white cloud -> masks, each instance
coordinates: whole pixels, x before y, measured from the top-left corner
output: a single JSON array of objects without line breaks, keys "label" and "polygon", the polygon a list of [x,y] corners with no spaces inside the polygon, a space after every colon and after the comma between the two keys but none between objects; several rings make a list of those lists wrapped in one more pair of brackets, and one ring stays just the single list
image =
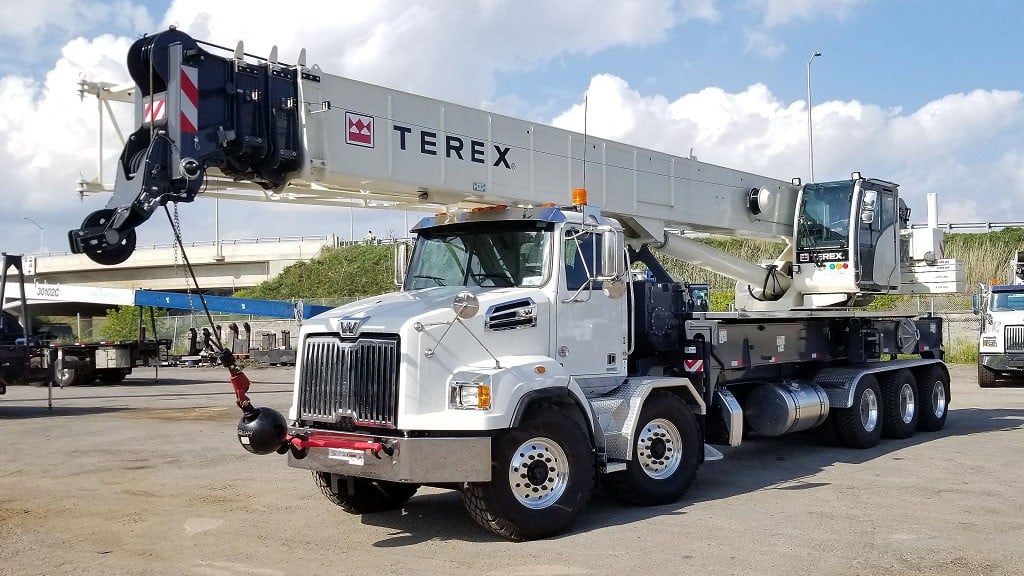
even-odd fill
[{"label": "white cloud", "polygon": [[[1024,197],[1024,149],[1015,137],[1024,126],[1024,93],[980,90],[969,93],[944,96],[908,114],[856,101],[828,101],[813,107],[816,174],[817,180],[844,179],[853,171],[899,183],[907,200],[923,220],[925,192],[940,192],[943,218],[1005,220],[1009,202],[978,203],[979,193],[997,190],[1008,194],[992,194],[993,198],[1012,197],[1016,202]],[[619,77],[598,74],[589,84],[589,133],[687,157],[692,151],[700,160],[787,180],[793,177],[807,178],[807,109],[804,101],[785,103],[776,98],[765,85],[756,84],[734,94],[712,87],[670,100],[661,95],[642,95]],[[583,123],[583,105],[578,103],[554,119],[554,125],[580,131]],[[999,158],[968,159],[964,157],[1006,138],[1016,146]]]},{"label": "white cloud", "polygon": [[774,59],[781,55],[785,50],[785,44],[780,41],[776,35],[770,32],[759,29],[745,30],[746,42],[745,48],[747,52],[756,54],[766,59]]},{"label": "white cloud", "polygon": [[711,22],[719,22],[721,15],[715,4],[715,0],[680,0],[680,11],[683,20],[705,20]]},{"label": "white cloud", "polygon": [[766,59],[777,58],[785,49],[784,35],[777,31],[776,28],[798,21],[806,21],[821,18],[827,18],[843,22],[868,0],[747,0],[747,6],[760,16],[759,26],[744,30],[747,52],[756,54]]},{"label": "white cloud", "polygon": [[307,18],[268,18],[280,5],[269,0],[246,1],[244,11],[232,2],[209,3],[205,0],[174,0],[165,18],[165,23],[174,23],[195,36],[233,46],[237,40],[244,40],[247,52],[266,55],[273,43],[282,46],[282,60],[293,59],[299,48],[308,48],[308,60],[333,73],[475,106],[493,98],[496,73],[527,69],[565,54],[593,54],[614,46],[650,44],[662,40],[673,26],[689,14],[710,15],[711,2],[685,3],[682,9],[671,0],[651,0],[638,10],[636,4],[625,0],[602,2],[597,9],[587,0],[500,2],[492,0],[442,0],[426,3],[413,1],[340,3],[323,0],[301,3]]},{"label": "white cloud", "polygon": [[[97,118],[95,101],[81,101],[76,91],[78,79],[84,74],[87,78],[121,82],[128,80],[121,62],[130,43],[127,39],[102,36],[93,40],[75,39],[63,48],[61,57],[42,81],[11,75],[0,79],[0,172],[7,176],[4,189],[0,194],[5,207],[1,224],[10,231],[25,226],[24,217],[32,217],[49,230],[52,240],[46,243],[52,248],[63,248],[61,227],[65,231],[81,221],[85,214],[75,200],[75,184],[81,171],[93,172],[96,161]],[[106,143],[109,161],[119,152],[119,144],[108,127]],[[121,125],[127,127],[129,110],[122,110]],[[89,205],[96,204],[99,199],[89,200]]]},{"label": "white cloud", "polygon": [[763,14],[763,24],[767,29],[799,20],[809,20],[823,16],[828,16],[842,21],[848,17],[857,9],[866,4],[867,0],[749,0],[749,4],[756,10]]},{"label": "white cloud", "polygon": [[11,37],[35,42],[42,32],[53,29],[72,34],[87,30],[94,26],[101,24],[108,29],[112,28],[143,31],[150,29],[154,25],[146,7],[124,0],[112,2],[81,0],[34,0],[29,2],[20,2],[8,1],[0,4],[0,38]]}]

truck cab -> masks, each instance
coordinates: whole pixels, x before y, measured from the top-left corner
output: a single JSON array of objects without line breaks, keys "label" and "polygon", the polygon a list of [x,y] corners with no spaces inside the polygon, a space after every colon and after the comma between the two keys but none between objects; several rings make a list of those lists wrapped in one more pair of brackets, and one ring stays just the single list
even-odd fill
[{"label": "truck cab", "polygon": [[1024,285],[992,285],[974,297],[974,312],[981,317],[980,330],[978,364],[978,379],[980,387],[991,387],[996,386],[997,377],[1003,376],[1019,379],[1024,378]]}]

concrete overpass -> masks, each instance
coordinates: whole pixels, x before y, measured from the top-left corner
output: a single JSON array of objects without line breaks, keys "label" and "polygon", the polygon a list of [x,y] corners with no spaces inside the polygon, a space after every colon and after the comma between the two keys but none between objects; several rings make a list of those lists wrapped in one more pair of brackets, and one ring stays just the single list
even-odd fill
[{"label": "concrete overpass", "polygon": [[[251,287],[276,276],[289,265],[314,258],[325,249],[348,244],[335,235],[229,240],[186,243],[185,247],[201,288],[206,292],[229,294],[237,289]],[[100,266],[84,256],[66,252],[33,255],[24,257],[26,279],[28,283],[38,283],[86,285],[104,288],[116,288],[185,291],[187,270],[181,257],[172,244],[147,246],[139,246],[126,262],[113,266]]]}]

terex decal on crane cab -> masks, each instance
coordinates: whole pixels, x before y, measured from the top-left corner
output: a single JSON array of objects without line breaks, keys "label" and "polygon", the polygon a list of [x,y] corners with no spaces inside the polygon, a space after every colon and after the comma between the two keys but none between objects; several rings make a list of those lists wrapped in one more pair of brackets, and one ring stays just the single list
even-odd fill
[{"label": "terex decal on crane cab", "polygon": [[[394,124],[393,129],[399,139],[399,146],[401,150],[407,150],[410,144],[415,147],[418,143],[418,152],[427,155],[436,156],[442,152],[446,158],[454,158],[480,164],[487,163],[487,151],[485,142],[473,139],[466,141],[462,137],[444,134],[416,128],[413,136],[414,129],[410,127]],[[494,154],[493,167],[502,167],[512,171],[515,167],[515,162],[511,162],[508,158],[510,147],[503,147],[492,143]]]}]

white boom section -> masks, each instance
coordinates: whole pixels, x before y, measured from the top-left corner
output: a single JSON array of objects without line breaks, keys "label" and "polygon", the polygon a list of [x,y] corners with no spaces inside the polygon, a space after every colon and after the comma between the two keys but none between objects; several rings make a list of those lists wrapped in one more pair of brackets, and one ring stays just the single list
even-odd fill
[{"label": "white boom section", "polygon": [[[619,216],[634,238],[660,240],[665,227],[759,238],[791,238],[798,187],[791,183],[564,130],[322,73],[316,66],[299,83],[306,165],[284,191],[323,196],[340,195],[412,206],[446,206],[474,204],[538,205],[550,202],[567,205],[573,188],[587,188],[589,204],[600,207],[603,213]],[[747,208],[747,195],[753,187],[772,199],[757,216]]]}]

